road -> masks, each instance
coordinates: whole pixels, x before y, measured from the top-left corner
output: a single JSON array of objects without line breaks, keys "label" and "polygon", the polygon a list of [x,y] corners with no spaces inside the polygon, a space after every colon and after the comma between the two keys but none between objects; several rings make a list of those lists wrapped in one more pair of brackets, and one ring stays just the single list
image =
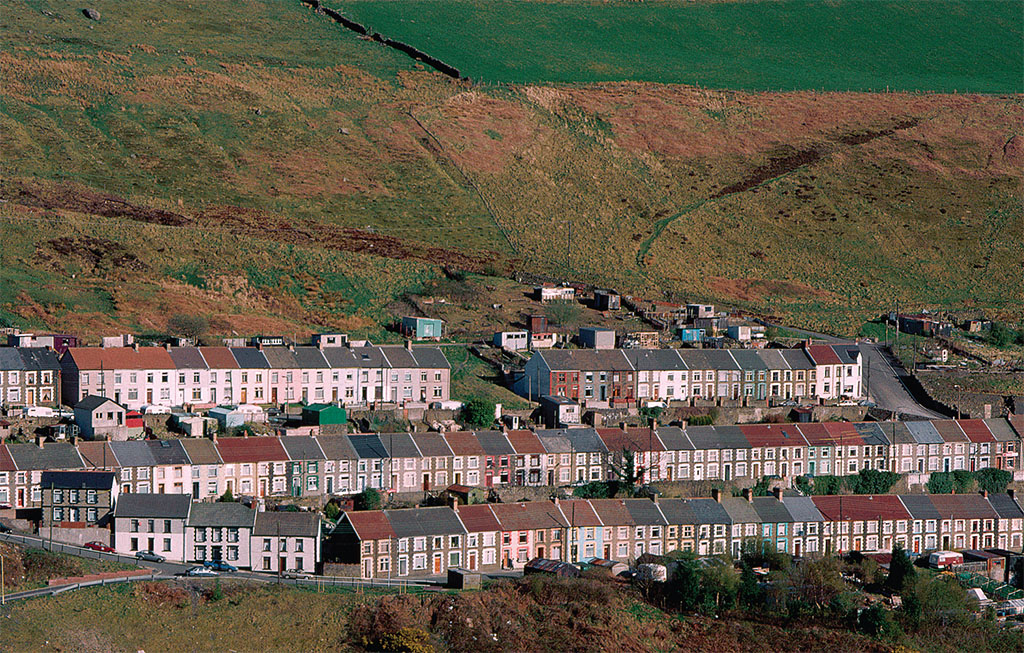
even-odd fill
[{"label": "road", "polygon": [[[948,416],[932,411],[920,405],[907,389],[902,377],[910,376],[885,350],[882,345],[866,342],[860,344],[864,357],[864,365],[870,399],[880,408],[891,411],[900,415],[931,419],[947,419]],[[832,344],[851,342],[850,340],[797,328],[769,323],[761,321],[764,325],[777,327]]]}]

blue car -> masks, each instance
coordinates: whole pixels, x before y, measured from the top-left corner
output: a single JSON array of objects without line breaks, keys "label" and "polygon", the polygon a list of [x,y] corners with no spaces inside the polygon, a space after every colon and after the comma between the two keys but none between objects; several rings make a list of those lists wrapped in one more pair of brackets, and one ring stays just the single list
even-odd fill
[{"label": "blue car", "polygon": [[238,568],[220,560],[215,560],[213,561],[206,561],[202,564],[207,568],[223,572],[236,572]]}]

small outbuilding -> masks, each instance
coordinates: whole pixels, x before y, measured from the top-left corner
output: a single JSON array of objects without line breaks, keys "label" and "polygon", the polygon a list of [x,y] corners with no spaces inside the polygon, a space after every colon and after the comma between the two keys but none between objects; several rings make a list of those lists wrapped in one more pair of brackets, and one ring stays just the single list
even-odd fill
[{"label": "small outbuilding", "polygon": [[537,557],[527,562],[524,568],[524,575],[535,574],[547,574],[562,577],[574,578],[579,577],[581,573],[578,568],[570,564],[560,561],[542,558]]},{"label": "small outbuilding", "polygon": [[443,323],[442,319],[420,317],[404,316],[401,322],[401,330],[404,336],[419,340],[424,339],[440,339],[442,336]]},{"label": "small outbuilding", "polygon": [[479,589],[481,586],[482,578],[480,573],[460,568],[449,568],[448,575],[447,587],[455,589]]},{"label": "small outbuilding", "polygon": [[326,403],[314,403],[302,408],[302,424],[308,426],[330,426],[345,425],[347,422],[347,413],[345,409],[334,404]]},{"label": "small outbuilding", "polygon": [[248,422],[263,423],[267,421],[266,413],[258,406],[250,404],[241,404],[237,406],[218,406],[212,409],[208,413],[209,417],[216,419],[222,428],[227,429],[238,427],[243,425]]},{"label": "small outbuilding", "polygon": [[95,395],[89,395],[73,407],[74,418],[83,438],[92,439],[127,440],[129,436],[138,435],[142,430],[139,426],[129,430],[127,423],[127,412],[125,407],[110,399]]}]

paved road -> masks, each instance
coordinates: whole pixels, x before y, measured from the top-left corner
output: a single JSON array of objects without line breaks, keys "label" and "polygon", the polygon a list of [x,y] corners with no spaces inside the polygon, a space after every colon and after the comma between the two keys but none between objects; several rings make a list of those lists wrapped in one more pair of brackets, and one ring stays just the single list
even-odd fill
[{"label": "paved road", "polygon": [[[909,375],[896,360],[891,357],[882,345],[864,342],[860,346],[864,356],[865,374],[867,374],[869,397],[877,407],[903,415],[933,419],[947,419],[945,415],[932,411],[920,405],[908,391],[902,378]],[[796,328],[762,322],[767,326],[774,326],[832,344],[852,341],[833,336]]]}]

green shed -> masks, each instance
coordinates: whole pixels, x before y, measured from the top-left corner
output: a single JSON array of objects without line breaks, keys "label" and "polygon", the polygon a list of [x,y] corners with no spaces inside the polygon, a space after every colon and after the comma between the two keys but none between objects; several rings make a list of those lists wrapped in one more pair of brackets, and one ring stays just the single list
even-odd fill
[{"label": "green shed", "polygon": [[344,408],[331,404],[321,403],[304,406],[302,412],[302,421],[304,425],[322,426],[329,425],[343,425],[347,423],[347,414]]}]

